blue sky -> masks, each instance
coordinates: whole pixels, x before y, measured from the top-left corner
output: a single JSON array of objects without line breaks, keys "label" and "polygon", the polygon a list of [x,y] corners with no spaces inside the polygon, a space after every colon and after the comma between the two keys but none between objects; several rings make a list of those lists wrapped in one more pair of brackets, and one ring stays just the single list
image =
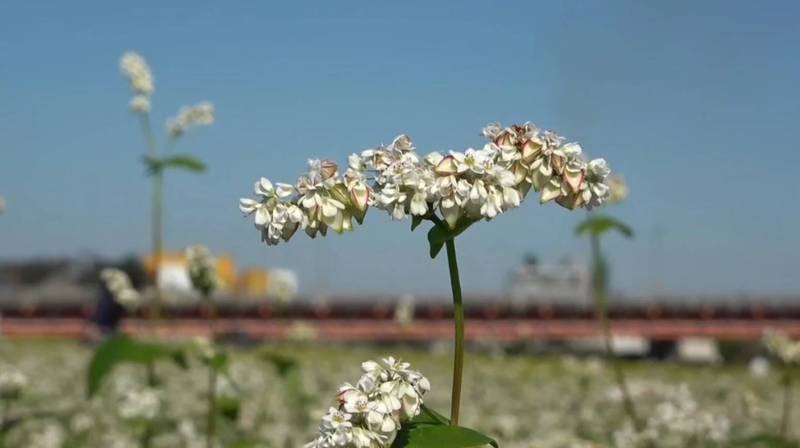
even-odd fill
[{"label": "blue sky", "polygon": [[[167,179],[167,242],[175,250],[197,242],[234,255],[241,266],[277,266],[297,269],[305,292],[445,293],[448,289],[444,259],[429,260],[424,236],[374,211],[355,233],[311,241],[301,235],[277,249],[261,246],[252,224],[236,210],[238,197],[250,195],[253,181],[261,176],[293,182],[311,156],[344,161],[348,153],[390,141],[397,133],[409,133],[422,152],[480,146],[479,130],[487,122],[533,121],[579,141],[592,156],[603,156],[627,178],[632,192],[627,203],[610,210],[639,231],[635,241],[609,240],[606,246],[615,267],[615,287],[635,295],[660,291],[678,294],[795,294],[800,292],[800,260],[797,128],[800,124],[800,65],[797,55],[800,2],[642,2],[633,0],[608,2],[178,2],[4,2],[0,25],[0,193],[9,201],[9,212],[0,218],[0,258],[141,252],[148,248],[149,186],[139,162],[144,146],[135,120],[126,109],[130,93],[116,66],[119,56],[128,49],[141,52],[155,72],[154,120],[160,125],[182,105],[210,99],[217,105],[218,123],[187,136],[178,149],[205,159],[211,171],[201,176],[178,173]],[[546,261],[585,256],[586,243],[572,237],[572,228],[584,215],[531,202],[491,223],[477,226],[458,240],[466,291],[494,293],[501,291],[509,270],[530,250]]]}]

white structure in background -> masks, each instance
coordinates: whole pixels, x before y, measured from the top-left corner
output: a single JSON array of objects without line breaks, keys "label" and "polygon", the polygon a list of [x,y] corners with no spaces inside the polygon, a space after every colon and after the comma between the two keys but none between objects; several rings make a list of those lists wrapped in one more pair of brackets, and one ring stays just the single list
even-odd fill
[{"label": "white structure in background", "polygon": [[533,257],[528,257],[525,262],[514,270],[511,275],[508,295],[513,306],[523,306],[533,304],[553,304],[585,307],[590,305],[590,294],[591,278],[588,266],[568,260],[558,264],[547,265],[538,263]]},{"label": "white structure in background", "polygon": [[184,262],[174,262],[168,261],[162,263],[158,273],[158,283],[160,287],[168,296],[172,298],[176,296],[183,297],[194,297],[195,293],[192,287],[191,280]]}]

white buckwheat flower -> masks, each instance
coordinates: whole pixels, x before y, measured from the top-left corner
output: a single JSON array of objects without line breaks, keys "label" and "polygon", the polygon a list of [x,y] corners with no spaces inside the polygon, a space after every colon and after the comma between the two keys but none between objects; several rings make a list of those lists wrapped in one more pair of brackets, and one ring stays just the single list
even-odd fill
[{"label": "white buckwheat flower", "polygon": [[790,339],[784,333],[771,329],[764,331],[763,340],[765,348],[785,365],[800,364],[800,341]]},{"label": "white buckwheat flower", "polygon": [[330,408],[328,414],[323,417],[318,437],[304,447],[308,448],[324,448],[333,447],[356,448],[386,448],[392,445],[402,425],[420,413],[423,395],[430,389],[430,383],[422,374],[412,369],[408,363],[389,357],[378,362],[368,361],[362,364],[363,375],[355,385],[346,382],[339,390],[337,397],[338,406]]},{"label": "white buckwheat flower", "polygon": [[[603,158],[587,162],[579,144],[565,142],[564,138],[550,131],[542,131],[531,123],[506,127],[493,123],[484,128],[483,135],[490,141],[481,149],[470,149],[445,153],[432,152],[424,157],[419,156],[411,139],[405,134],[396,137],[390,145],[375,147],[350,156],[346,173],[340,178],[336,162],[309,160],[309,173],[299,178],[293,196],[259,200],[241,199],[239,208],[245,213],[255,215],[256,227],[262,231],[262,239],[270,245],[289,239],[299,224],[312,238],[319,233],[325,235],[328,228],[341,232],[353,229],[352,219],[361,224],[369,206],[384,210],[395,220],[401,220],[409,215],[444,221],[453,229],[460,223],[468,225],[480,220],[490,220],[509,210],[520,206],[531,188],[540,193],[540,203],[553,201],[569,209],[600,206],[610,196],[607,181],[609,170]],[[300,207],[302,215],[292,216],[287,234],[283,215],[275,222],[275,210],[284,214],[284,207]]]},{"label": "white buckwheat flower", "polygon": [[10,366],[0,366],[0,400],[12,400],[18,398],[28,383],[27,377],[20,371],[16,370]]},{"label": "white buckwheat flower", "polygon": [[150,68],[144,58],[140,55],[134,52],[126,52],[122,57],[119,64],[121,72],[128,78],[132,89],[136,95],[141,95],[147,97],[151,96],[154,91],[154,79]]},{"label": "white buckwheat flower", "polygon": [[138,308],[141,304],[142,300],[140,294],[133,287],[130,279],[124,271],[114,268],[105,268],[100,273],[100,277],[116,302],[125,308],[131,310]]},{"label": "white buckwheat flower", "polygon": [[186,251],[187,269],[193,288],[205,297],[209,297],[222,286],[222,281],[218,274],[216,267],[216,261],[212,256],[207,247],[199,245],[189,247]]},{"label": "white buckwheat flower", "polygon": [[167,122],[167,127],[169,135],[173,138],[178,138],[193,127],[206,126],[213,124],[215,120],[215,108],[212,102],[205,101],[192,106],[183,106],[176,117],[170,118]]}]

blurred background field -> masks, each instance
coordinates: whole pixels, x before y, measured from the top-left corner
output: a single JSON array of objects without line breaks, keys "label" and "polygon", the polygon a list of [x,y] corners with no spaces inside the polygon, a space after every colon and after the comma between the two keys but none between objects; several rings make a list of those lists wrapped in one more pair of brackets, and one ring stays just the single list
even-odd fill
[{"label": "blurred background field", "polygon": [[[510,448],[549,447],[608,447],[624,436],[625,422],[607,366],[600,358],[565,355],[506,355],[494,349],[494,354],[484,351],[468,355],[465,383],[464,423],[493,435]],[[430,351],[405,346],[375,347],[302,343],[298,344],[232,348],[231,376],[236,386],[226,392],[242,400],[240,410],[221,422],[221,438],[233,446],[233,441],[258,440],[261,446],[288,448],[300,446],[314,435],[317,418],[327,409],[342,380],[357,377],[359,362],[393,353],[425,372],[434,386],[427,402],[436,408],[447,409],[451,369],[450,349],[445,346]],[[714,446],[780,446],[754,442],[759,434],[774,433],[780,411],[780,393],[774,373],[752,372],[744,364],[707,366],[636,361],[626,362],[632,392],[663,447]],[[146,384],[143,366],[121,366],[93,401],[85,401],[85,375],[91,347],[74,342],[4,341],[0,349],[3,359],[26,373],[32,382],[15,411],[36,416],[8,433],[9,446],[124,447],[138,445],[137,430],[119,416],[120,399],[114,392],[120,383]],[[205,377],[202,368],[183,371],[169,362],[157,365],[159,377],[163,379],[163,404],[159,410],[161,422],[153,447],[202,446]],[[278,353],[298,362],[296,367],[282,371],[273,359]],[[674,440],[658,429],[660,419],[671,424]]]}]

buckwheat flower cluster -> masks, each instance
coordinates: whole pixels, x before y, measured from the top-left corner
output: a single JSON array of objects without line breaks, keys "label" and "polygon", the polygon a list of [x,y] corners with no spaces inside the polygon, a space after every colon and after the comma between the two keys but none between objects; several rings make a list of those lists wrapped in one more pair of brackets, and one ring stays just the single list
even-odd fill
[{"label": "buckwheat flower cluster", "polygon": [[358,448],[378,448],[389,447],[396,437],[401,425],[419,414],[423,403],[422,396],[430,390],[430,382],[419,372],[411,369],[410,364],[391,357],[387,357],[380,362],[368,361],[362,364],[363,374],[355,385],[347,383],[342,386],[337,397],[338,406],[330,408],[328,412],[322,419],[319,436],[313,441],[305,445],[306,448],[331,448],[335,447]]},{"label": "buckwheat flower cluster", "polygon": [[158,416],[161,406],[162,399],[159,391],[153,388],[145,387],[130,387],[120,392],[119,401],[117,408],[120,417],[126,420],[138,421],[143,420],[148,421],[153,420]]},{"label": "buckwheat flower cluster", "polygon": [[116,302],[128,309],[136,309],[141,303],[141,296],[133,287],[130,278],[124,271],[114,268],[105,268],[100,272],[100,277]]},{"label": "buckwheat flower cluster", "polygon": [[446,223],[454,229],[461,218],[471,221],[490,220],[510,209],[518,207],[531,188],[540,193],[540,203],[554,201],[570,209],[581,207],[591,208],[602,204],[610,194],[606,181],[610,171],[604,159],[586,160],[578,143],[569,143],[553,132],[540,130],[531,123],[508,127],[492,124],[483,129],[483,135],[490,141],[482,148],[444,153],[434,152],[420,158],[411,139],[405,135],[398,136],[388,145],[366,150],[349,156],[347,171],[341,176],[337,164],[331,161],[309,160],[309,173],[301,176],[296,185],[275,184],[264,178],[255,184],[256,199],[240,199],[240,209],[247,214],[252,214],[265,242],[270,245],[289,240],[298,228],[302,228],[312,237],[331,228],[340,233],[353,228],[353,217],[361,224],[369,206],[385,210],[396,220],[407,216],[430,217],[438,212]]},{"label": "buckwheat flower cluster", "polygon": [[764,331],[763,342],[766,349],[783,363],[787,365],[800,363],[800,341],[792,340],[783,333],[772,329]]},{"label": "buckwheat flower cluster", "polygon": [[173,138],[177,138],[181,136],[186,132],[193,127],[206,126],[213,124],[215,120],[215,108],[212,102],[204,101],[192,106],[185,106],[180,109],[178,115],[175,117],[168,119],[167,124],[168,133]]},{"label": "buckwheat flower cluster", "polygon": [[150,99],[154,91],[154,79],[149,66],[142,56],[134,52],[126,52],[120,60],[120,70],[128,79],[132,88],[134,95],[130,102],[130,107],[133,112],[142,114],[150,112],[151,104]]},{"label": "buckwheat flower cluster", "polygon": [[186,250],[187,270],[194,289],[201,293],[204,297],[209,297],[222,286],[222,282],[216,270],[216,261],[212,256],[207,247],[198,245],[190,247]]},{"label": "buckwheat flower cluster", "polygon": [[28,382],[27,378],[23,373],[8,366],[0,366],[3,370],[0,370],[0,400],[6,400],[15,399],[19,397],[23,389],[27,386]]}]

